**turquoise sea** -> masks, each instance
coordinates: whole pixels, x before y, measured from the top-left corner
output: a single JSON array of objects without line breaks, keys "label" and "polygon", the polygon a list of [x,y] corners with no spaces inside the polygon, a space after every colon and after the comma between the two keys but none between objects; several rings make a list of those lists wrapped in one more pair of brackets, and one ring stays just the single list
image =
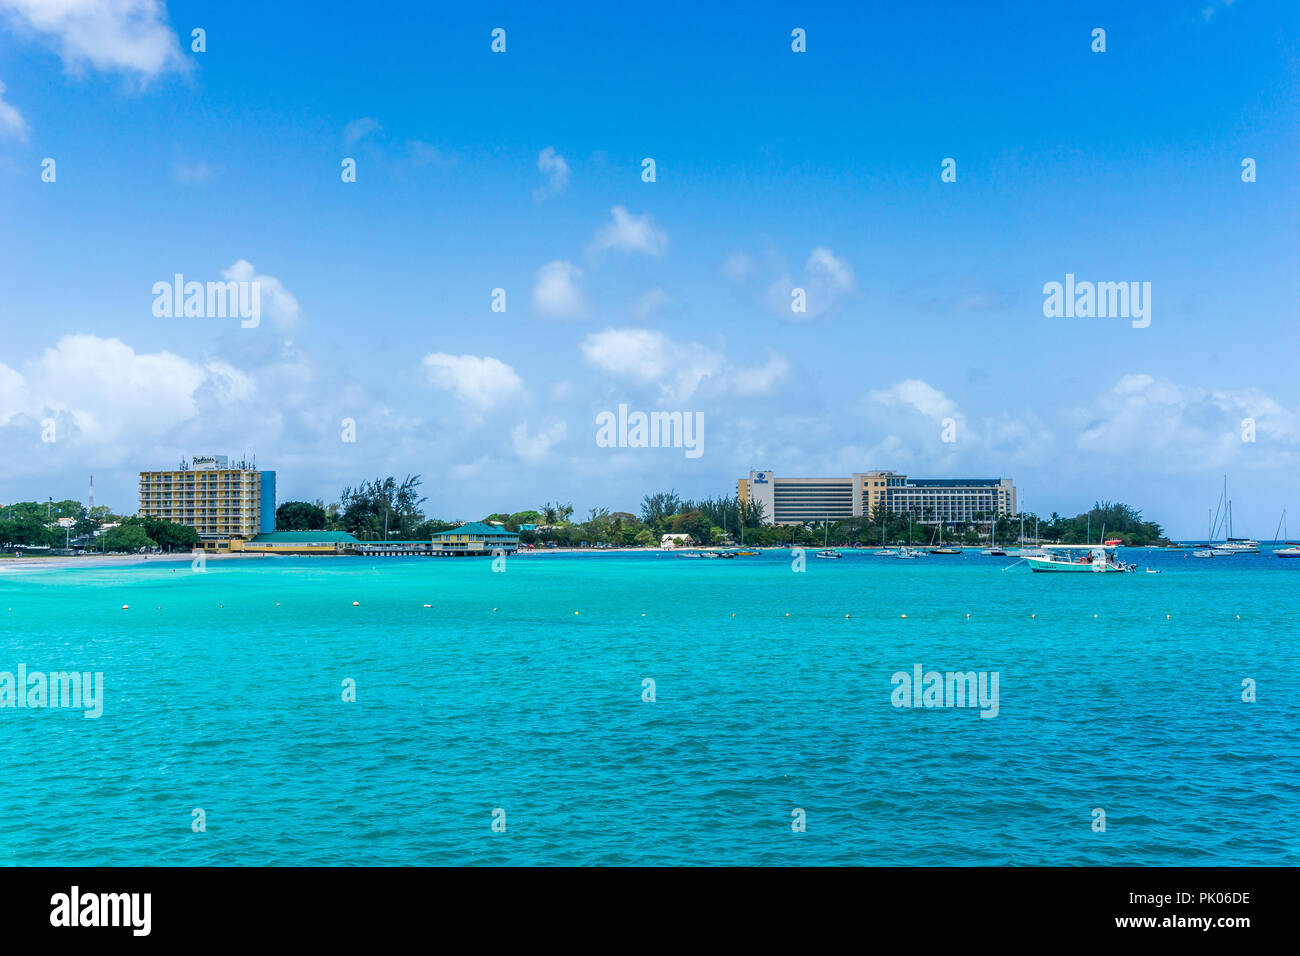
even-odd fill
[{"label": "turquoise sea", "polygon": [[[515,556],[499,574],[489,560],[317,558],[212,561],[198,574],[186,560],[114,568],[0,571],[0,671],[102,671],[105,691],[101,718],[70,709],[0,708],[0,863],[7,865],[754,864],[1052,864],[1231,865],[1300,863],[1300,563],[1260,555],[1196,561],[1179,552],[1128,551],[1121,556],[1163,574],[1049,576],[978,554],[899,561],[859,553],[792,572],[789,552],[709,562],[656,553]],[[989,720],[977,709],[893,707],[891,675],[923,670],[999,672],[999,713]],[[1243,703],[1243,679],[1255,681],[1257,700]],[[207,830],[192,832],[193,810],[203,808]],[[356,681],[356,702],[343,702],[344,679]],[[795,809],[805,811],[806,833],[792,830]],[[504,810],[505,832],[492,831],[495,809]],[[1094,809],[1105,811],[1105,832],[1094,832]],[[654,680],[654,702],[642,700],[646,678]]]}]

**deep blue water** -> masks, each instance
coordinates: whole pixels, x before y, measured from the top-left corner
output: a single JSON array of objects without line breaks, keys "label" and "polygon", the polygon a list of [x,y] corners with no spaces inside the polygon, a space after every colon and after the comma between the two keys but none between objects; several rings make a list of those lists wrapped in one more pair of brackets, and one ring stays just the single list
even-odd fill
[{"label": "deep blue water", "polygon": [[[859,554],[792,572],[788,552],[732,561],[683,560],[667,554],[523,556],[496,574],[487,559],[280,559],[210,562],[201,575],[184,563],[0,574],[0,669],[103,671],[106,701],[99,720],[69,709],[0,709],[0,863],[65,865],[428,864],[1300,864],[1300,562],[1261,556],[1195,561],[1182,552],[1125,554],[1162,575],[1036,575],[1008,560],[968,555],[905,562]],[[978,709],[893,707],[891,674],[928,669],[999,672],[999,715],[981,719]],[[206,811],[206,833],[191,832],[192,809]],[[1257,682],[1257,701],[1242,702],[1242,679]],[[343,679],[356,680],[357,702],[341,700]],[[807,832],[791,831],[793,809],[806,811]],[[1106,833],[1093,832],[1093,808],[1106,811]],[[493,809],[505,810],[506,832],[491,831]],[[654,679],[656,702],[642,701],[643,679]]]}]

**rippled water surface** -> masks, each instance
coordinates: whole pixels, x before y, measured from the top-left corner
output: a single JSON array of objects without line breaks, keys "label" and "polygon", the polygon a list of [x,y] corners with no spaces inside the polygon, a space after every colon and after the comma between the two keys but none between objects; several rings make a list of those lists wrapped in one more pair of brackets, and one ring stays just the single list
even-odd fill
[{"label": "rippled water surface", "polygon": [[[0,574],[0,671],[103,671],[106,701],[99,720],[68,709],[0,709],[0,863],[11,865],[486,864],[1300,864],[1300,561],[1241,556],[1206,561],[1136,550],[1124,556],[1163,574],[1047,576],[980,555],[900,561],[858,553],[793,574],[788,552],[724,561],[683,560],[667,554],[521,556],[494,574],[489,561],[414,558],[211,561],[200,575],[185,562]],[[977,709],[892,707],[892,674],[923,669],[999,672],[999,714],[982,720]],[[193,809],[206,811],[207,832],[191,832]],[[807,832],[792,832],[793,809],[806,812]],[[1256,681],[1257,702],[1242,702],[1245,678]],[[505,810],[506,832],[491,831],[494,808]],[[341,700],[346,678],[356,680],[356,703]],[[1093,832],[1093,809],[1105,810],[1106,832]],[[655,702],[642,701],[644,679],[654,679]]]}]

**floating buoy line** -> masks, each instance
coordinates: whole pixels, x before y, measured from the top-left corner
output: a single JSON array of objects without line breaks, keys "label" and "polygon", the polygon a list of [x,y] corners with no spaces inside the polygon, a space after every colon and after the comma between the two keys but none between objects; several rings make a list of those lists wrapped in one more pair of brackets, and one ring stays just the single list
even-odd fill
[{"label": "floating buoy line", "polygon": [[[963,612],[963,620],[970,621],[973,616],[971,612]],[[905,613],[900,613],[898,620],[909,620],[909,615]],[[1240,623],[1243,617],[1239,614],[1235,614],[1232,619]],[[1037,612],[1032,612],[1027,616],[1032,620],[1037,620]],[[124,611],[130,610],[130,604],[123,604],[119,607]],[[1100,620],[1100,614],[1095,612],[1091,616],[1092,620]],[[843,617],[846,621],[852,619],[852,613],[845,613]],[[1164,613],[1164,620],[1172,621],[1172,614]],[[943,615],[928,619],[932,621],[944,620]],[[360,601],[352,601],[351,607],[360,607]],[[432,609],[434,605],[427,603],[421,605],[426,609]],[[784,618],[792,618],[791,612],[782,612]],[[737,612],[730,612],[730,618],[734,620],[738,616]],[[573,616],[580,616],[580,610],[573,610]],[[643,618],[647,616],[645,612],[639,612],[639,617]],[[282,602],[275,602],[274,607],[282,607]],[[492,607],[491,612],[497,612],[500,608]],[[225,604],[218,604],[219,609],[224,609]],[[163,610],[162,605],[157,605],[156,610]],[[12,612],[13,608],[9,606],[8,611]],[[1067,620],[1062,618],[1057,620]]]}]

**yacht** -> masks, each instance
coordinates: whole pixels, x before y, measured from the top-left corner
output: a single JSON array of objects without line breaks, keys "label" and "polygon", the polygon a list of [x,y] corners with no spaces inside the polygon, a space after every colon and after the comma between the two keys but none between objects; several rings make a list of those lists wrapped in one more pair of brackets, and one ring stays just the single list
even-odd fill
[{"label": "yacht", "polygon": [[938,539],[938,547],[931,547],[927,549],[930,554],[941,554],[945,555],[960,554],[962,549],[956,547],[943,545],[942,538],[943,520],[940,520],[937,531]]},{"label": "yacht", "polygon": [[1284,539],[1287,537],[1286,518],[1286,510],[1284,509],[1279,523],[1280,529],[1283,533],[1284,544],[1280,547],[1277,542],[1276,530],[1275,534],[1273,554],[1279,558],[1300,558],[1300,542],[1295,542]]},{"label": "yacht", "polygon": [[1260,550],[1258,541],[1246,538],[1228,538],[1218,549],[1226,552],[1230,554],[1245,553],[1259,553]]},{"label": "yacht", "polygon": [[[1003,557],[1008,556],[1008,552],[1004,549],[996,546],[996,514],[990,520],[990,547],[981,550],[979,554],[987,556],[998,556]],[[1023,537],[1023,517],[1022,519],[1022,539]]]}]

